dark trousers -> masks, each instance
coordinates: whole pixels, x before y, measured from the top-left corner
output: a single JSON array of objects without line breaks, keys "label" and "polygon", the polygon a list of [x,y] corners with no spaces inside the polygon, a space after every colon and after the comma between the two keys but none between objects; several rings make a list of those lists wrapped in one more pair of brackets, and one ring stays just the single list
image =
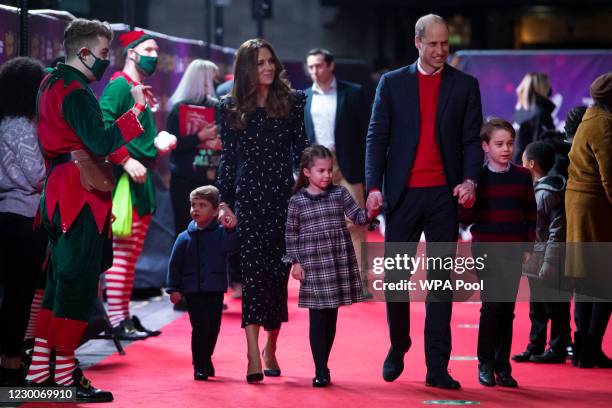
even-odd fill
[{"label": "dark trousers", "polygon": [[479,248],[476,242],[472,247],[473,256],[483,256],[486,252],[485,268],[477,273],[483,284],[483,290],[481,290],[481,306],[477,348],[477,352],[479,363],[499,373],[511,373],[510,356],[512,342],[515,301],[521,276],[522,250],[515,245],[507,247],[503,244],[485,244],[484,248]]},{"label": "dark trousers", "polygon": [[588,338],[588,347],[596,351],[602,351],[602,343],[612,311],[612,302],[595,302],[583,301],[583,296],[576,293],[575,300],[575,305],[574,316],[577,332],[586,339]]},{"label": "dark trousers", "polygon": [[530,291],[531,300],[536,299],[530,303],[529,315],[531,323],[529,342],[527,350],[533,354],[539,354],[543,353],[546,345],[548,322],[550,321],[551,325],[550,346],[554,352],[561,355],[565,355],[570,341],[570,293],[567,294],[567,302],[550,302],[538,300],[544,298],[546,288],[542,286],[542,282],[534,279],[529,279]]},{"label": "dark trousers", "polygon": [[45,232],[41,229],[33,230],[33,218],[25,217],[17,214],[0,212],[0,276],[0,284],[4,284],[4,298],[1,302],[0,311],[0,354],[10,357],[20,357],[22,344],[29,318],[30,308],[34,293],[41,276],[41,269],[45,256],[47,244],[47,238]]},{"label": "dark trousers", "polygon": [[204,370],[208,368],[211,361],[211,357],[214,351],[220,329],[223,304],[223,292],[202,292],[198,293],[185,294],[189,317],[192,328],[191,344],[192,354],[192,362],[195,370]]},{"label": "dark trousers", "polygon": [[[414,256],[420,236],[424,232],[427,243],[445,243],[427,247],[427,256],[454,256],[456,251],[456,243],[458,231],[457,206],[447,186],[440,187],[418,188],[406,189],[395,208],[386,215],[387,225],[385,242],[404,242],[411,243],[409,256]],[[428,374],[435,375],[447,371],[451,348],[451,332],[450,325],[452,310],[452,291],[430,291],[426,300],[425,339],[425,352]],[[405,293],[406,299],[392,299],[387,295],[387,317],[390,335],[391,345],[400,350],[407,351],[411,344],[410,333],[410,304]],[[450,272],[443,270],[427,270],[427,279],[449,280]],[[386,273],[385,278],[388,281],[410,278],[404,274]],[[384,256],[394,256],[387,252]]]},{"label": "dark trousers", "polygon": [[338,310],[336,307],[332,309],[309,309],[309,317],[310,323],[309,334],[311,349],[315,365],[316,376],[321,376],[328,372],[327,364],[335,336]]}]

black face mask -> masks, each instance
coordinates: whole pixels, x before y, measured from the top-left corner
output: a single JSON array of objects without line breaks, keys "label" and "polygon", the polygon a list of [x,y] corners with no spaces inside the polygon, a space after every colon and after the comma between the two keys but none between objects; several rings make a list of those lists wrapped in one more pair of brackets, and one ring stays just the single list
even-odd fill
[{"label": "black face mask", "polygon": [[78,57],[83,64],[93,75],[96,80],[100,80],[103,76],[105,71],[110,64],[110,60],[98,58],[94,53],[88,50],[95,60],[93,64],[90,66],[86,64],[84,59],[79,52]]}]

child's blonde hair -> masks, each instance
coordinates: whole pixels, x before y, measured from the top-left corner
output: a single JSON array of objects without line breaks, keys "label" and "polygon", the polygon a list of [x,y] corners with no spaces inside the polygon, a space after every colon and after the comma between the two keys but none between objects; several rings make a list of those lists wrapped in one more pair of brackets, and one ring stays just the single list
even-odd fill
[{"label": "child's blonde hair", "polygon": [[482,142],[489,143],[492,133],[497,130],[504,130],[509,132],[512,138],[512,139],[516,139],[516,132],[512,125],[507,121],[501,118],[497,118],[493,117],[488,119],[482,126],[480,136]]},{"label": "child's blonde hair", "polygon": [[202,186],[197,188],[191,192],[189,198],[191,203],[195,199],[203,199],[208,201],[215,209],[218,208],[220,202],[219,191],[215,186],[211,185]]}]

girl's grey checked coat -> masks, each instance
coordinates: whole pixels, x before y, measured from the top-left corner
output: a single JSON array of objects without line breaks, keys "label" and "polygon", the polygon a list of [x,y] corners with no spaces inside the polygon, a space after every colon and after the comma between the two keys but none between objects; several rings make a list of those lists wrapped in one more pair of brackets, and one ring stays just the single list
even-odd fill
[{"label": "girl's grey checked coat", "polygon": [[284,259],[293,262],[299,262],[303,268],[305,276],[300,286],[298,307],[320,309],[335,308],[364,300],[362,285],[355,253],[345,219],[345,215],[356,224],[363,225],[367,223],[366,211],[358,206],[348,191],[343,186],[331,186],[327,191],[317,195],[312,195],[304,188],[290,198],[285,236],[287,254]]}]

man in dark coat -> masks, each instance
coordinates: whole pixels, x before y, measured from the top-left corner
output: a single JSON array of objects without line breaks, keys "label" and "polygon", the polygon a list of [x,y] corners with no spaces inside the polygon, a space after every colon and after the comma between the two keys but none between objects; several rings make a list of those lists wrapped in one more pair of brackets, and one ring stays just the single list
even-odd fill
[{"label": "man in dark coat", "polygon": [[[454,255],[458,231],[457,204],[471,208],[475,199],[475,190],[483,160],[479,136],[482,119],[479,85],[476,79],[446,64],[449,51],[448,28],[444,19],[435,15],[427,15],[418,20],[415,27],[415,42],[420,58],[413,64],[383,75],[378,85],[367,136],[366,165],[367,208],[373,212],[384,207],[387,223],[385,242],[408,242],[414,251],[423,231],[428,242],[447,243],[436,247],[428,246],[428,256]],[[461,385],[448,374],[451,345],[450,323],[452,308],[452,294],[448,291],[430,291],[426,302],[425,347],[427,370],[426,385],[457,390]],[[386,293],[391,346],[383,368],[383,376],[386,381],[393,381],[403,372],[403,358],[412,343],[409,334],[409,306],[407,292],[401,293]],[[449,280],[449,271],[428,269],[428,279]],[[386,272],[386,280],[407,279],[407,274]]]}]

